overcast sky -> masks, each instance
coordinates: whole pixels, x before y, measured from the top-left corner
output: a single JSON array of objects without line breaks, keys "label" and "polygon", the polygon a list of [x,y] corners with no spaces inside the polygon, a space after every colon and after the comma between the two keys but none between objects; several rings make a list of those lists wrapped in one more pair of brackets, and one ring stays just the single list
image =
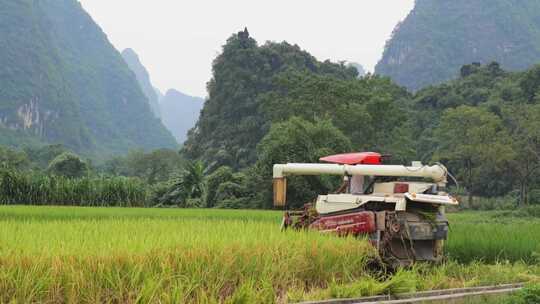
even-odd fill
[{"label": "overcast sky", "polygon": [[211,78],[211,64],[228,37],[247,26],[252,36],[261,44],[268,40],[289,42],[298,45],[312,54],[320,60],[345,61],[358,62],[371,71],[382,55],[384,45],[396,24],[405,18],[414,5],[414,0],[341,0],[331,1],[309,0],[191,0],[79,0],[107,34],[112,43],[120,50],[130,47],[135,50],[150,73],[153,84],[163,91],[174,88],[191,95],[206,97],[206,82]]}]

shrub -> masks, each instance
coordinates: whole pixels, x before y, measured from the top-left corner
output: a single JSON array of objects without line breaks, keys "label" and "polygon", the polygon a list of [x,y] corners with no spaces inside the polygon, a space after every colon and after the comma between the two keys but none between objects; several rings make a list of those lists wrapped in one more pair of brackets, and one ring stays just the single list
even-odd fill
[{"label": "shrub", "polygon": [[175,175],[168,183],[168,189],[158,200],[160,204],[171,205],[177,205],[180,207],[189,207],[188,199],[201,199],[197,206],[202,206],[202,198],[205,191],[205,173],[206,169],[204,165],[201,161],[196,161],[194,162],[187,162],[182,171]]},{"label": "shrub", "polygon": [[205,207],[211,208],[216,205],[216,197],[218,189],[222,183],[231,181],[233,177],[233,173],[234,173],[232,168],[226,166],[222,166],[216,170],[206,178],[206,188],[207,190],[204,196]]},{"label": "shrub", "polygon": [[506,303],[511,304],[540,304],[540,284],[533,284],[526,286],[520,291],[508,300]]},{"label": "shrub", "polygon": [[18,151],[5,147],[0,146],[0,167],[3,168],[22,169],[26,169],[30,166],[30,162],[26,153]]},{"label": "shrub", "polygon": [[529,202],[532,204],[539,204],[540,206],[540,189],[533,189],[535,190],[531,190],[529,194]]},{"label": "shrub", "polygon": [[70,152],[64,152],[52,160],[48,166],[47,171],[52,174],[62,176],[73,178],[79,178],[84,176],[88,174],[89,169],[88,164],[84,161],[78,156]]}]

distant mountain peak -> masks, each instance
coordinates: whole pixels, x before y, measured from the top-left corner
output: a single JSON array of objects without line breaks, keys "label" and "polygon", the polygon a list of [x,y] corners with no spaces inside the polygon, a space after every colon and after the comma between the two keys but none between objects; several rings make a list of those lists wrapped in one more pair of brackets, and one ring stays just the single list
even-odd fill
[{"label": "distant mountain peak", "polygon": [[191,96],[183,93],[175,89],[169,89],[160,101],[161,112],[163,113],[162,120],[164,124],[173,134],[179,143],[183,143],[187,139],[188,131],[195,126],[199,118],[199,116],[204,104],[204,99],[202,98]]},{"label": "distant mountain peak", "polygon": [[137,77],[140,85],[148,99],[151,106],[155,113],[159,113],[162,123],[173,135],[179,143],[183,143],[186,139],[189,130],[194,127],[199,117],[200,112],[204,104],[204,99],[188,95],[176,89],[168,89],[164,95],[160,90],[156,88],[151,84],[149,74],[141,62],[136,52],[132,49],[128,48],[123,51],[122,55],[127,64]]},{"label": "distant mountain peak", "polygon": [[135,75],[140,86],[143,92],[148,99],[148,103],[154,115],[158,118],[162,117],[161,116],[159,105],[159,97],[154,88],[151,82],[149,73],[142,63],[137,53],[131,48],[128,48],[122,51],[122,56],[124,60]]},{"label": "distant mountain peak", "polygon": [[129,57],[137,61],[140,61],[138,54],[131,48],[127,48],[122,51],[122,55],[125,57]]},{"label": "distant mountain peak", "polygon": [[165,93],[165,97],[170,96],[177,96],[187,98],[192,98],[194,102],[195,101],[203,101],[203,99],[199,97],[194,96],[187,94],[175,89],[170,89]]}]

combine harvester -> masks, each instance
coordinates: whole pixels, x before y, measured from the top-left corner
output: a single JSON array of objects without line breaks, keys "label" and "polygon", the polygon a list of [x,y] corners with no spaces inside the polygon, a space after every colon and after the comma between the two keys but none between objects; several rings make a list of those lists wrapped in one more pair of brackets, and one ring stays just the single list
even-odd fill
[{"label": "combine harvester", "polygon": [[313,229],[326,233],[334,233],[341,236],[351,235],[367,237],[378,250],[383,261],[393,267],[410,265],[418,261],[439,262],[443,257],[443,247],[448,235],[449,225],[445,213],[445,206],[455,206],[459,204],[457,200],[445,192],[449,171],[442,165],[426,166],[419,162],[413,162],[411,167],[396,165],[384,165],[382,154],[367,152],[337,155],[321,158],[324,163],[308,164],[278,164],[273,167],[274,189],[274,205],[278,207],[286,207],[287,176],[296,175],[337,175],[345,177],[343,185],[335,194],[319,195],[314,206],[307,203],[302,211],[287,211],[284,216],[282,228]]}]

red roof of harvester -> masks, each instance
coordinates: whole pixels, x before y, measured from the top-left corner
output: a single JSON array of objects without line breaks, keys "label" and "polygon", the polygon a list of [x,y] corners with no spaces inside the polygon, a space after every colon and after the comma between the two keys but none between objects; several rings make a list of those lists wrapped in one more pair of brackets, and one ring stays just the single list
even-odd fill
[{"label": "red roof of harvester", "polygon": [[362,164],[367,165],[378,165],[382,163],[382,155],[378,153],[372,152],[362,152],[360,153],[353,153],[334,155],[321,158],[320,157],[320,161],[331,163],[339,164],[356,165]]}]

